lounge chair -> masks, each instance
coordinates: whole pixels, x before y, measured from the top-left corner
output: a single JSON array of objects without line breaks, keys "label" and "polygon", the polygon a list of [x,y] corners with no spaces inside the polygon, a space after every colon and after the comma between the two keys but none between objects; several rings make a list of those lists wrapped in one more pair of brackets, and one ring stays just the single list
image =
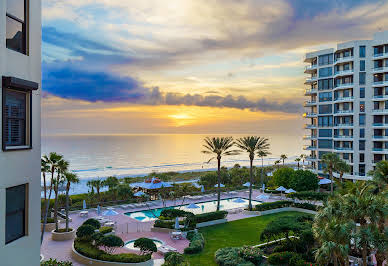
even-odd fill
[{"label": "lounge chair", "polygon": [[158,252],[161,252],[159,253],[164,254],[170,252],[177,252],[177,249],[167,245],[163,245],[157,248]]}]

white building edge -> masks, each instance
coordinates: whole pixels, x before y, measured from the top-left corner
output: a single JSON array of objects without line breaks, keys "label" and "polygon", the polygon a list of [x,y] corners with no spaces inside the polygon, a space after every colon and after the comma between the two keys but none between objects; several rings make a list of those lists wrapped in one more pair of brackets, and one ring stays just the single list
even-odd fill
[{"label": "white building edge", "polygon": [[14,266],[39,265],[40,253],[40,156],[41,152],[40,133],[41,126],[40,122],[41,46],[41,0],[1,0],[0,5],[0,110],[0,119],[1,123],[0,138],[1,143],[0,154],[0,266]]},{"label": "white building edge", "polygon": [[307,109],[304,115],[307,120],[306,128],[309,133],[303,137],[310,143],[304,148],[312,152],[308,160],[318,174],[323,174],[320,160],[323,154],[329,152],[335,152],[352,166],[352,172],[343,177],[350,179],[363,180],[368,178],[367,173],[374,168],[376,162],[388,159],[388,31],[375,33],[372,40],[356,40],[338,44],[336,49],[326,49],[305,54],[305,62],[309,63],[304,72],[309,75],[305,82],[306,87],[305,95],[310,99],[303,104]]}]

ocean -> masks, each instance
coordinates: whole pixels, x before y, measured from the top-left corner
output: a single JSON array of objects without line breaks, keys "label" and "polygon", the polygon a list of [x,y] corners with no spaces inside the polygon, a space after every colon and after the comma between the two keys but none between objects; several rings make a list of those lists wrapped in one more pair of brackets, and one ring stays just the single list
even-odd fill
[{"label": "ocean", "polygon": [[[68,135],[42,136],[42,155],[53,151],[63,155],[70,163],[70,170],[76,173],[81,180],[80,184],[74,185],[70,194],[83,193],[88,191],[86,184],[89,179],[102,178],[109,176],[126,177],[142,176],[154,172],[178,171],[176,172],[209,170],[216,168],[216,161],[207,163],[210,157],[205,154],[201,153],[204,138],[208,136],[222,136],[220,135],[184,134],[162,134],[158,135]],[[302,136],[278,135],[260,136],[269,138],[271,146],[271,155],[265,159],[265,164],[271,164],[279,158],[280,154],[285,154],[289,157],[288,161],[292,162],[298,156],[303,153],[303,143]],[[249,160],[247,154],[243,154],[222,158],[222,166],[232,167],[236,162],[242,166],[249,166]],[[253,164],[261,166],[261,161],[257,158]],[[233,135],[234,139],[246,135]]]}]

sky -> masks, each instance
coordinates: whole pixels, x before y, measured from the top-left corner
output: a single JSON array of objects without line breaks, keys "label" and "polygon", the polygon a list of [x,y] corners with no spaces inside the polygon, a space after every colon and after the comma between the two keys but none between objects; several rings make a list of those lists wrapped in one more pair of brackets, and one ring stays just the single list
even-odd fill
[{"label": "sky", "polygon": [[306,52],[332,47],[337,43],[355,39],[371,39],[375,31],[388,30],[388,1],[327,0],[94,0],[42,0],[43,9],[42,36],[42,135],[69,134],[156,134],[164,133],[233,134],[288,134],[299,136],[303,134],[303,97],[305,77],[303,57]]}]

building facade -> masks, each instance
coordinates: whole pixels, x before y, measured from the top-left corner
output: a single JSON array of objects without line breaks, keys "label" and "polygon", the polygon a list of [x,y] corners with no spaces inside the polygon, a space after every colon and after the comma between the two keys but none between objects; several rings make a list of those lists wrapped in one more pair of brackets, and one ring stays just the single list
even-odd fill
[{"label": "building facade", "polygon": [[40,120],[41,47],[41,0],[1,0],[0,5],[0,96],[1,125],[0,138],[1,143],[0,156],[0,265],[11,266],[39,265],[40,253],[40,132],[41,125]]},{"label": "building facade", "polygon": [[325,153],[332,152],[336,153],[351,166],[351,173],[344,175],[345,178],[361,180],[366,179],[368,171],[373,169],[376,162],[388,159],[388,31],[375,33],[373,40],[359,40],[338,44],[336,49],[328,49],[307,53],[305,57],[306,66],[304,72],[309,75],[305,82],[306,87],[305,94],[309,99],[304,103],[306,110],[305,116],[307,123],[305,127],[308,133],[304,138],[309,144],[305,146],[305,150],[312,151],[308,159],[317,173],[322,174],[321,158]]}]

